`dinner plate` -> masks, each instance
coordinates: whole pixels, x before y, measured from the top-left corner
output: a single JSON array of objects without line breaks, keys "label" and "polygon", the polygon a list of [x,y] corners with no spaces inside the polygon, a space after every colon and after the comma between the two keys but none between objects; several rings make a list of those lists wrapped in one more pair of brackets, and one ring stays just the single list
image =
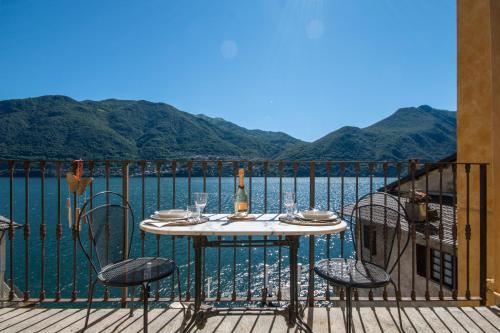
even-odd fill
[{"label": "dinner plate", "polygon": [[187,218],[188,214],[188,212],[184,210],[178,209],[173,209],[169,210],[164,210],[156,211],[153,215],[159,218],[164,219],[178,219]]},{"label": "dinner plate", "polygon": [[177,221],[187,220],[187,216],[183,217],[163,217],[157,214],[154,214],[150,215],[150,218],[154,220],[162,221],[166,222]]},{"label": "dinner plate", "polygon": [[329,221],[335,220],[339,217],[330,211],[311,210],[307,210],[309,211],[300,212],[297,214],[300,218],[308,220],[322,221],[320,220]]},{"label": "dinner plate", "polygon": [[307,222],[319,222],[317,223],[326,222],[324,223],[329,222],[340,221],[337,216],[334,216],[330,218],[324,219],[309,219],[305,218],[300,215],[298,215],[295,217],[299,220]]},{"label": "dinner plate", "polygon": [[310,220],[301,218],[297,216],[296,217],[291,219],[287,219],[286,215],[283,215],[279,217],[279,221],[284,223],[297,225],[314,226],[329,226],[336,225],[342,222],[342,220],[337,218],[338,219],[333,219],[333,218],[326,220]]}]

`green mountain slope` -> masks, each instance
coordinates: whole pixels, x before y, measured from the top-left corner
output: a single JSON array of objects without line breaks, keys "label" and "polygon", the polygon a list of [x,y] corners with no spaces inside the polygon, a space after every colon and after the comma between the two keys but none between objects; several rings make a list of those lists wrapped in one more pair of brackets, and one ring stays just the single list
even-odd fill
[{"label": "green mountain slope", "polygon": [[390,116],[366,128],[344,127],[329,134],[312,143],[300,143],[295,146],[285,150],[277,157],[281,159],[330,160],[405,160],[411,158],[416,158],[422,160],[438,160],[456,152],[456,112],[434,109],[428,106],[424,105],[416,108],[404,108],[400,109]]},{"label": "green mountain slope", "polygon": [[334,160],[402,160],[410,158],[437,160],[456,151],[456,124],[455,112],[437,110],[427,106],[401,109],[389,117],[366,128],[343,127],[312,143],[303,142],[284,133],[255,130],[249,130],[222,119],[190,114],[163,103],[109,99],[101,101],[77,101],[65,96],[44,96],[35,98],[0,101],[0,159],[137,159],[212,158]]},{"label": "green mountain slope", "polygon": [[35,98],[0,101],[0,120],[3,129],[0,133],[0,158],[5,159],[70,159],[74,158],[95,159],[130,159],[207,158],[229,157],[242,158],[272,158],[285,147],[293,146],[301,141],[283,133],[267,132],[246,129],[225,121],[204,116],[197,116],[184,112],[164,103],[153,103],[145,101],[109,100],[79,102],[64,96],[44,96]]}]

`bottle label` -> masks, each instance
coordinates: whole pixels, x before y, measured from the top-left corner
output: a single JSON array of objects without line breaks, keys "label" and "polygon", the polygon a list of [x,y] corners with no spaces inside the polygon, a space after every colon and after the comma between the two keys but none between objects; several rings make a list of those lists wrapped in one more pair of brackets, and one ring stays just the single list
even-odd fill
[{"label": "bottle label", "polygon": [[245,202],[239,202],[237,205],[237,211],[240,212],[247,211],[248,209],[248,204]]}]

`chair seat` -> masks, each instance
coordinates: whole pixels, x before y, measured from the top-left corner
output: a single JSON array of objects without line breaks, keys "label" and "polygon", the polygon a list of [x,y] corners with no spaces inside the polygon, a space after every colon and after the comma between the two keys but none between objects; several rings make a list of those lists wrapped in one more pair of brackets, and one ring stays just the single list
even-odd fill
[{"label": "chair seat", "polygon": [[324,279],[333,284],[357,288],[376,288],[386,286],[390,281],[390,276],[384,269],[372,264],[353,259],[335,258],[333,259],[325,259],[318,262],[314,269],[317,274]]},{"label": "chair seat", "polygon": [[127,286],[133,286],[140,285],[146,282],[150,282],[159,280],[169,276],[174,272],[176,266],[174,261],[172,260],[159,257],[144,257],[140,258],[130,259],[104,267],[98,275],[98,279],[104,284],[111,286],[116,286],[120,287]]}]

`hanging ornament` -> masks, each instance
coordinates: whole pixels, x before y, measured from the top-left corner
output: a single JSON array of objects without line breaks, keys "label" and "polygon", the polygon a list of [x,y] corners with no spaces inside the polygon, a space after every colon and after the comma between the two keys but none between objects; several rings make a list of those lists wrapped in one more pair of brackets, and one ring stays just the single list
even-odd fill
[{"label": "hanging ornament", "polygon": [[[71,204],[71,198],[70,194],[73,193],[77,205],[78,201],[78,197],[83,195],[86,191],[86,187],[94,180],[90,177],[86,178],[82,178],[83,174],[84,164],[83,160],[76,160],[72,162],[73,172],[66,172],[66,179],[68,186],[68,197],[66,202],[68,218],[68,222],[70,229],[73,224]],[[79,217],[80,208],[78,208],[74,215],[75,223]]]}]

